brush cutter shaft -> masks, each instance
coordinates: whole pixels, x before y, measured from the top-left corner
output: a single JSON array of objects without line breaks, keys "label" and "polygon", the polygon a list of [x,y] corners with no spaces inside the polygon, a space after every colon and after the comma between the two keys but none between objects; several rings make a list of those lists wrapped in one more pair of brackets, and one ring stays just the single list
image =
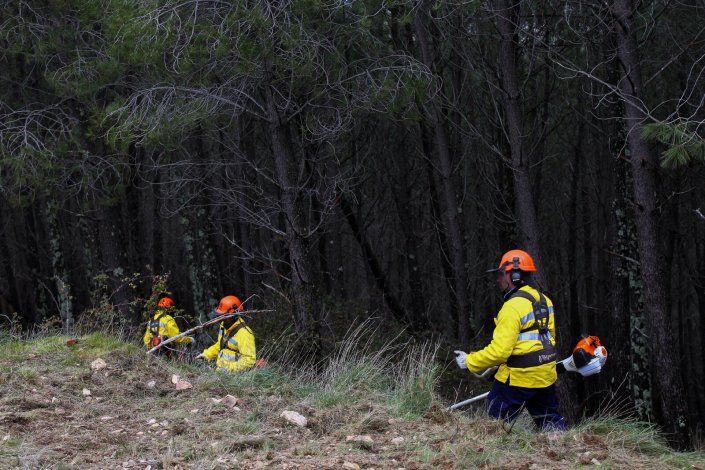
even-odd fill
[{"label": "brush cutter shaft", "polygon": [[485,399],[489,394],[489,392],[485,392],[485,393],[479,395],[463,401],[455,404],[450,407],[449,410],[453,410],[463,406],[468,405],[481,400]]}]

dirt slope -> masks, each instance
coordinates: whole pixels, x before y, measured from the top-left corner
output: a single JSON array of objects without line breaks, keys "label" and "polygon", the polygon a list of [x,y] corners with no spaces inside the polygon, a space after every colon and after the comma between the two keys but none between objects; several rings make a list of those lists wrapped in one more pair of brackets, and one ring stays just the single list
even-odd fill
[{"label": "dirt slope", "polygon": [[[254,371],[247,376],[233,377],[210,370],[146,357],[140,349],[100,335],[91,335],[68,347],[65,338],[55,337],[22,342],[8,341],[0,344],[0,468],[107,468],[174,469],[343,468],[406,469],[429,468],[575,468],[586,466],[621,468],[705,468],[703,454],[675,454],[664,447],[649,428],[604,420],[564,434],[535,434],[526,421],[520,421],[509,435],[499,423],[465,413],[446,413],[437,403],[418,418],[405,419],[375,397],[326,404],[319,390],[288,380],[273,367]],[[298,427],[279,417],[284,410],[296,411],[308,419],[306,427]],[[193,386],[179,391],[172,380],[175,374]],[[238,399],[236,406],[218,400],[229,394]]]}]

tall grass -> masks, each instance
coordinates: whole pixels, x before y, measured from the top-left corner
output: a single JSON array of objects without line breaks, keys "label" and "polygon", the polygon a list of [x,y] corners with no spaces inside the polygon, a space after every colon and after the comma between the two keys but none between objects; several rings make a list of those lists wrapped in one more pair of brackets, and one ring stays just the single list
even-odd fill
[{"label": "tall grass", "polygon": [[388,395],[388,401],[396,415],[408,418],[414,418],[422,415],[431,408],[436,396],[435,391],[440,375],[440,369],[435,360],[439,348],[438,344],[427,343],[409,346],[394,369],[393,386]]},{"label": "tall grass", "polygon": [[426,412],[434,402],[434,392],[439,376],[438,369],[434,364],[438,347],[429,343],[417,344],[399,341],[400,335],[381,341],[379,327],[373,320],[367,320],[350,328],[343,339],[331,355],[318,363],[299,369],[295,379],[302,383],[309,384],[311,391],[309,399],[316,406],[326,408],[372,401],[386,404],[395,415],[407,417],[419,416]]}]

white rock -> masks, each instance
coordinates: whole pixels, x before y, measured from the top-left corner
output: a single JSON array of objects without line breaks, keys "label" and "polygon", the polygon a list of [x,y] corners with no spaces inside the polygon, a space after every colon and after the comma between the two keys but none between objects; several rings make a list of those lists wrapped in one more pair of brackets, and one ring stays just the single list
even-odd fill
[{"label": "white rock", "polygon": [[347,435],[346,438],[346,442],[351,442],[365,448],[371,448],[374,444],[374,440],[368,435]]},{"label": "white rock", "polygon": [[404,438],[400,436],[392,439],[391,442],[393,444],[400,444],[404,442]]},{"label": "white rock", "polygon": [[172,376],[171,381],[173,384],[177,384],[179,381],[179,376],[175,374],[173,375]]},{"label": "white rock", "polygon": [[107,367],[107,363],[101,358],[99,358],[95,360],[90,364],[90,368],[94,371],[97,371],[103,369]]},{"label": "white rock", "polygon": [[288,422],[297,426],[301,427],[305,427],[307,424],[307,418],[294,411],[286,410],[279,415],[283,418]]},{"label": "white rock", "polygon": [[347,470],[360,470],[360,466],[357,464],[353,462],[351,462],[345,461],[342,467]]},{"label": "white rock", "polygon": [[89,389],[85,388],[83,388],[82,391],[83,396],[86,397],[90,396],[91,395],[91,391]]},{"label": "white rock", "polygon": [[180,380],[176,382],[175,386],[176,390],[183,390],[192,389],[193,387],[191,383],[187,381],[183,380]]},{"label": "white rock", "polygon": [[146,386],[148,389],[152,389],[155,388],[156,384],[155,380],[150,380],[152,381],[147,382]]},{"label": "white rock", "polygon": [[239,399],[233,396],[228,394],[220,399],[219,402],[224,405],[230,408],[234,408],[239,402]]}]

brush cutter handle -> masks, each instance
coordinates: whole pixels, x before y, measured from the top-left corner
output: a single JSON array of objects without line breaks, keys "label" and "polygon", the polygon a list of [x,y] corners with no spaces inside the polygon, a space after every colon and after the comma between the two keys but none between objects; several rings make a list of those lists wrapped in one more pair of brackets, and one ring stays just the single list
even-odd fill
[{"label": "brush cutter handle", "polygon": [[485,378],[492,377],[496,371],[497,371],[498,367],[491,367],[480,373],[473,373],[474,376],[478,378]]}]

